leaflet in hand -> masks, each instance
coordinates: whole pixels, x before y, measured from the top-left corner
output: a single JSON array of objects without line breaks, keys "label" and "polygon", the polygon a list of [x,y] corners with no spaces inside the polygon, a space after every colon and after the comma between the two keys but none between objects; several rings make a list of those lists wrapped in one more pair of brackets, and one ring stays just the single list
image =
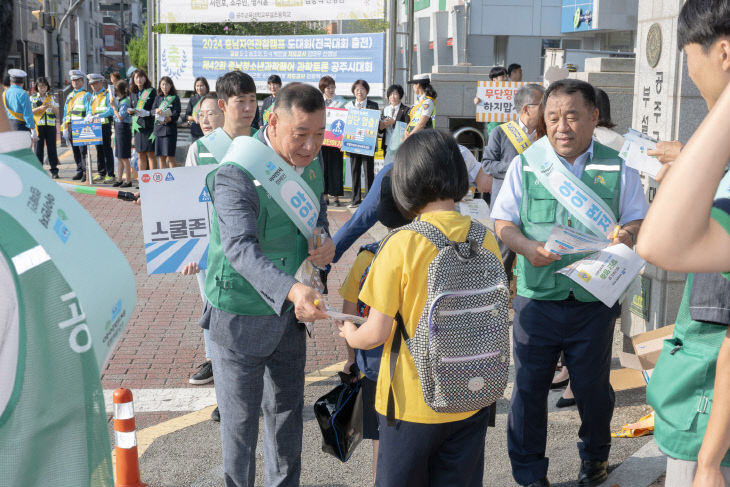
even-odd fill
[{"label": "leaflet in hand", "polygon": [[344,320],[350,321],[358,325],[365,323],[367,321],[367,317],[362,317],[354,315],[338,312],[334,310],[327,306],[327,313],[329,316],[331,318],[338,321],[346,321]]},{"label": "leaflet in hand", "polygon": [[648,150],[656,149],[657,140],[652,138],[647,135],[630,128],[628,132],[624,136],[625,142],[618,156],[625,161],[627,166],[646,173],[655,179],[662,165],[656,157],[646,155]]},{"label": "leaflet in hand", "polygon": [[567,276],[596,297],[607,306],[612,307],[638,274],[646,262],[631,249],[623,244],[617,244],[606,248],[559,270],[558,272]]},{"label": "leaflet in hand", "polygon": [[544,247],[547,250],[559,255],[563,255],[594,252],[599,251],[605,248],[611,243],[610,240],[603,239],[590,235],[584,234],[573,228],[560,225],[555,225],[552,230]]}]

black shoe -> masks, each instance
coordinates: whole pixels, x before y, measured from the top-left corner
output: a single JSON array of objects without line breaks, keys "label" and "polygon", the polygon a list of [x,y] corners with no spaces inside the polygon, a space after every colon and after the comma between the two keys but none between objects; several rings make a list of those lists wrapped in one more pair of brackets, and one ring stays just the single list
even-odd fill
[{"label": "black shoe", "polygon": [[114,187],[119,187],[123,185],[125,183],[121,180],[115,182],[111,185]]},{"label": "black shoe", "polygon": [[569,407],[576,405],[576,402],[574,398],[568,398],[560,397],[556,404],[557,409],[558,408],[562,408]]},{"label": "black shoe", "polygon": [[197,385],[201,385],[209,383],[213,381],[213,373],[212,364],[210,361],[206,361],[206,362],[200,365],[198,371],[190,377],[189,382],[191,384]]},{"label": "black shoe", "polygon": [[59,177],[58,173],[52,173],[51,175],[52,179],[59,179]]},{"label": "black shoe", "polygon": [[578,478],[578,487],[593,487],[597,486],[606,480],[607,476],[607,471],[608,461],[582,460],[581,462],[581,466]]},{"label": "black shoe", "polygon": [[551,485],[547,478],[548,477],[545,477],[541,479],[525,486],[526,487],[550,487]]},{"label": "black shoe", "polygon": [[211,420],[215,422],[220,422],[220,417],[219,408],[217,407],[212,411],[211,416]]},{"label": "black shoe", "polygon": [[552,382],[550,386],[550,390],[563,388],[567,386],[569,382],[569,378],[562,381],[556,382]]},{"label": "black shoe", "polygon": [[84,176],[84,173],[82,172],[77,172],[72,178],[72,180],[82,180]]}]

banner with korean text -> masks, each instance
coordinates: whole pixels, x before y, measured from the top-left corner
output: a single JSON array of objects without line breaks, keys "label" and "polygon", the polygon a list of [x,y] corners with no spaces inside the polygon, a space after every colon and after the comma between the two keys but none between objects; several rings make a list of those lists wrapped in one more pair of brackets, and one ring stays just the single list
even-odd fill
[{"label": "banner with korean text", "polygon": [[201,269],[206,269],[212,207],[211,198],[205,184],[207,174],[218,167],[217,165],[205,165],[201,166],[143,171],[139,172],[141,207],[146,261],[148,274],[175,273],[181,271],[189,262],[196,262]]},{"label": "banner with korean text", "polygon": [[239,22],[324,21],[370,19],[382,19],[384,15],[384,0],[279,0],[257,1],[225,0],[157,0],[157,23],[200,23]]},{"label": "banner with korean text", "polygon": [[170,76],[178,90],[193,90],[195,78],[201,76],[206,77],[211,85],[211,90],[215,90],[215,81],[226,72],[238,69],[252,76],[259,93],[267,93],[267,79],[272,74],[278,74],[284,83],[301,82],[317,87],[321,77],[328,74],[337,82],[337,94],[351,96],[350,88],[352,83],[361,78],[369,82],[372,94],[383,90],[384,74],[383,52],[384,46],[384,33],[352,34],[297,36],[223,36],[163,34],[158,37],[159,41],[158,69],[161,76]]},{"label": "banner with korean text", "polygon": [[346,121],[347,121],[348,109],[328,107],[326,110],[326,128],[323,145],[330,147],[341,148],[343,139]]},{"label": "banner with korean text", "polygon": [[480,101],[476,106],[476,121],[483,122],[508,122],[517,119],[519,114],[514,111],[514,96],[521,87],[530,83],[522,82],[496,81],[479,81],[477,88],[477,97]]}]

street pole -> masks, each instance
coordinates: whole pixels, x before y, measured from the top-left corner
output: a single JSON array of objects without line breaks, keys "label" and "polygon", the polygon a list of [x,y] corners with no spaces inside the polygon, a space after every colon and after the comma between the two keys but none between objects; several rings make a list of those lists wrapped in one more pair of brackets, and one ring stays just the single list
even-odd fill
[{"label": "street pole", "polygon": [[[48,27],[44,31],[44,73],[49,81],[51,87],[53,85],[52,79],[53,81],[52,38],[52,29]],[[50,0],[44,0],[43,4],[44,18],[50,18],[53,14],[51,10]]]},{"label": "street pole", "polygon": [[[407,27],[406,56],[406,81],[412,79],[412,66],[414,42],[414,17],[415,13],[414,6],[414,0],[407,0]],[[411,95],[411,89],[408,92],[408,102],[412,104]]]},{"label": "street pole", "polygon": [[388,53],[386,84],[386,88],[395,83],[396,75],[396,60],[398,13],[398,9],[397,0],[388,0],[389,12],[388,19],[389,23],[388,34]]},{"label": "street pole", "polygon": [[79,69],[86,74],[88,74],[87,67],[87,38],[88,26],[87,28],[88,21],[86,4],[80,6],[76,19],[76,26],[78,47],[79,59]]},{"label": "street pole", "polygon": [[154,0],[147,0],[147,39],[148,67],[147,71],[153,84],[155,83],[155,59],[154,42],[152,28],[154,21]]},{"label": "street pole", "polygon": [[120,0],[120,10],[121,12],[120,17],[121,39],[121,58],[122,68],[125,72],[126,77],[126,63],[125,58],[126,44],[125,21],[125,0]]}]

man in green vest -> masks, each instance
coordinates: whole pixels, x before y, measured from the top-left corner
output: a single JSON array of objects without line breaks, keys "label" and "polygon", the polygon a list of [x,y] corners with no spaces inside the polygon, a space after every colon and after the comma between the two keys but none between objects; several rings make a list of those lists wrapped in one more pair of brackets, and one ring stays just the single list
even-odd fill
[{"label": "man in green vest", "polygon": [[[323,187],[322,170],[318,157],[325,130],[325,104],[320,92],[306,84],[292,83],[280,91],[268,125],[255,136],[264,147],[254,141],[234,140],[231,151],[239,142],[255,144],[255,150],[275,153],[282,161],[275,164],[271,158],[244,161],[245,155],[226,160],[207,180],[214,206],[214,215],[208,256],[205,292],[209,305],[201,324],[209,328],[216,393],[220,412],[224,475],[227,486],[254,486],[259,413],[263,409],[266,486],[298,486],[301,468],[302,422],[306,331],[302,323],[326,318],[326,313],[314,303],[323,299],[316,290],[297,281],[293,276],[306,258],[320,268],[330,263],[334,255],[334,246],[329,238],[321,247],[308,252],[308,243],[299,225],[290,218],[284,205],[263,187],[270,182],[251,174],[272,169],[271,175],[288,174],[286,181],[298,187],[297,193],[313,195],[304,197],[310,204],[320,202],[317,211],[305,211],[313,224],[327,228],[326,203],[322,197]],[[255,110],[255,87],[251,79],[250,95],[235,102]]]},{"label": "man in green vest", "polygon": [[727,121],[730,116],[730,30],[726,19],[730,18],[730,3],[719,0],[688,0],[683,6],[678,19],[677,44],[686,56],[688,74],[707,103],[710,113],[673,162],[666,147],[658,147],[660,161],[668,162],[657,177],[660,185],[647,218],[637,250],[646,260],[663,269],[676,272],[689,272],[671,340],[665,340],[662,352],[652,373],[647,390],[647,401],[655,410],[655,440],[661,451],[667,455],[666,486],[722,487],[730,484],[730,307],[730,181],[727,165],[730,155],[730,140],[727,136]]},{"label": "man in green vest", "polygon": [[[547,398],[559,355],[564,352],[581,420],[579,451],[581,462],[578,478],[578,486],[597,486],[605,479],[610,445],[610,424],[614,403],[614,394],[609,382],[612,339],[619,305],[609,308],[573,281],[555,271],[587,255],[582,254],[559,256],[546,250],[544,245],[553,227],[558,223],[587,233],[590,227],[583,225],[588,208],[606,208],[620,225],[620,229],[604,227],[604,237],[613,234],[613,244],[623,243],[632,248],[647,208],[647,204],[638,173],[624,165],[617,152],[592,140],[593,131],[598,121],[595,92],[590,84],[576,80],[563,80],[550,85],[543,99],[548,138],[536,142],[511,163],[491,214],[498,237],[517,255],[517,295],[514,300],[514,359],[516,376],[510,407],[508,430],[508,449],[514,477],[518,484],[539,487],[550,486],[547,476],[548,462],[545,453],[547,430]],[[556,188],[541,184],[537,174],[551,156],[556,162],[552,169],[574,183]],[[584,214],[560,204],[558,194],[572,191],[574,204],[583,208]],[[548,143],[546,157],[535,160],[536,149]],[[597,222],[612,219],[604,214]],[[574,191],[579,183],[585,190]],[[594,203],[582,206],[586,200]]]}]

